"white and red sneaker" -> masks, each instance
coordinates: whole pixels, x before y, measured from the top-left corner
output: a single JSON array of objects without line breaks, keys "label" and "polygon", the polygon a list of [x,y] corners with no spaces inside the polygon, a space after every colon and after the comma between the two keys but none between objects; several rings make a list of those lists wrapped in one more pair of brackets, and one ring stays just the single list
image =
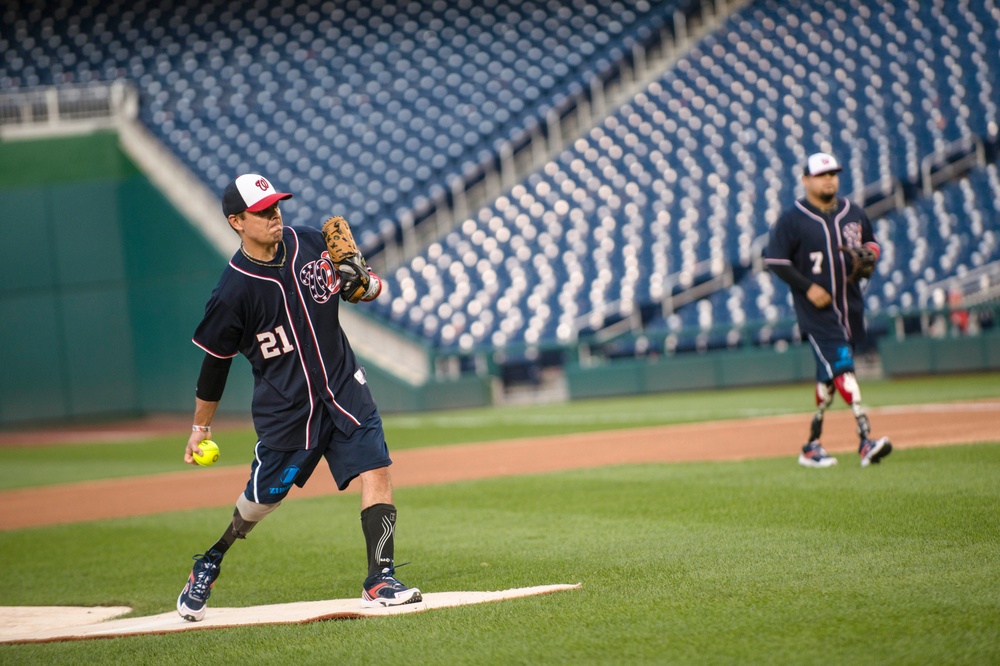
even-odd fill
[{"label": "white and red sneaker", "polygon": [[208,554],[194,555],[196,562],[192,570],[187,583],[177,599],[177,612],[186,620],[193,622],[202,621],[207,611],[207,601],[211,593],[212,588],[221,571],[221,556]]},{"label": "white and red sneaker", "polygon": [[862,467],[866,467],[870,465],[879,463],[882,459],[890,454],[892,450],[892,445],[888,437],[882,437],[876,440],[863,439],[859,446],[860,463]]},{"label": "white and red sneaker", "polygon": [[361,604],[362,608],[387,607],[422,602],[422,596],[419,589],[407,587],[394,577],[395,570],[392,566],[384,569],[379,573],[368,577],[364,583]]},{"label": "white and red sneaker", "polygon": [[823,468],[830,467],[837,464],[837,459],[828,454],[818,441],[812,441],[803,446],[802,451],[798,459],[799,464],[806,467],[819,468]]}]

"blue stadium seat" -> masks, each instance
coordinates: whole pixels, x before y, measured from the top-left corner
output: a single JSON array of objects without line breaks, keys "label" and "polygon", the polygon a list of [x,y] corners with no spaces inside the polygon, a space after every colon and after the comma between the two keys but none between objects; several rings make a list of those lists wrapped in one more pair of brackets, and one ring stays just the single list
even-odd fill
[{"label": "blue stadium seat", "polygon": [[[704,281],[729,264],[747,265],[753,245],[798,193],[796,167],[815,149],[834,151],[846,165],[841,184],[845,193],[875,182],[917,182],[923,157],[961,138],[998,136],[1000,16],[988,0],[953,3],[793,0],[752,3],[736,12],[653,82],[533,174],[388,276],[387,296],[372,308],[378,315],[444,349],[557,344],[639,312],[680,346],[733,345],[743,325],[766,325],[767,339],[788,339],[793,314],[787,290],[766,274],[747,274],[737,286],[664,317],[655,315],[666,292]],[[234,9],[216,0],[184,8],[153,6],[142,12],[122,0],[112,0],[77,12],[45,12],[23,2],[0,15],[0,85],[7,88],[130,77],[140,86],[141,117],[192,171],[217,190],[241,171],[260,170],[298,193],[284,208],[288,223],[318,224],[333,211],[350,217],[366,247],[400,231],[396,222],[496,155],[497,143],[544,124],[545,114],[590,80],[622,66],[631,44],[654,34],[677,8],[693,7],[693,0],[558,2],[509,0],[441,2],[402,0],[377,5],[286,0]],[[913,307],[933,281],[997,259],[998,176],[993,166],[875,222],[886,253],[867,296],[874,313]]]},{"label": "blue stadium seat", "polygon": [[[194,9],[156,6],[140,12],[123,0],[114,0],[76,12],[54,12],[58,19],[23,4],[0,15],[0,35],[5,35],[0,81],[4,89],[131,77],[140,88],[142,120],[200,177],[215,187],[239,168],[266,168],[272,178],[302,193],[285,207],[291,223],[316,224],[325,211],[300,183],[315,182],[332,173],[344,185],[332,199],[357,227],[362,241],[374,247],[387,219],[395,223],[400,210],[416,207],[418,199],[480,161],[483,148],[492,150],[499,140],[516,136],[527,124],[543,122],[548,108],[610,63],[621,59],[635,39],[650,39],[676,9],[691,6],[695,0],[652,0],[644,3],[603,0],[579,7],[540,1],[498,0],[486,6],[466,0],[456,3],[401,0],[372,7],[359,3],[292,2],[248,6],[236,13],[226,2],[207,0]],[[301,149],[309,137],[323,137],[362,172],[346,176],[313,148]],[[190,144],[196,118],[219,139],[215,148]],[[386,188],[387,165],[398,165],[400,149],[414,156],[414,162]],[[218,153],[234,141],[242,160]],[[240,127],[236,136],[227,136],[224,118]],[[256,159],[257,151],[268,151],[267,159]]]}]

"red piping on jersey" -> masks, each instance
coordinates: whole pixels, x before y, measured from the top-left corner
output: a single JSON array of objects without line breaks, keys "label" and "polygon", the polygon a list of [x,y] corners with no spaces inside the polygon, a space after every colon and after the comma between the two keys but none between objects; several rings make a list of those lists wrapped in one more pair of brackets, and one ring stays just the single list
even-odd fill
[{"label": "red piping on jersey", "polygon": [[214,357],[221,359],[228,359],[233,358],[238,355],[238,352],[230,355],[223,355],[212,351],[198,343],[193,337],[191,342],[204,351],[208,354]]},{"label": "red piping on jersey", "polygon": [[[360,425],[360,421],[353,415],[339,405],[332,390],[329,385],[327,372],[322,354],[320,352],[320,345],[308,310],[306,306],[299,281],[295,279],[296,291],[300,304],[308,325],[309,332],[312,337],[317,358],[323,371],[324,382],[325,388],[334,406],[344,415],[357,425]],[[300,245],[296,232],[288,226],[289,231],[295,239],[295,247],[292,258],[291,264],[293,271],[294,269]]]},{"label": "red piping on jersey", "polygon": [[[309,398],[310,406],[309,417],[306,424],[306,437],[305,448],[310,450],[312,416],[315,410],[315,402],[314,402],[310,376],[304,359],[301,352],[301,345],[298,338],[297,332],[294,326],[290,326],[296,346],[296,353],[300,361],[309,389]],[[256,274],[245,270],[235,265],[231,260],[229,265],[235,270],[249,277],[271,282],[277,285],[282,296],[282,299],[285,305],[286,315],[289,322],[294,321],[289,310],[283,286],[280,280],[273,278]]]},{"label": "red piping on jersey", "polygon": [[[849,324],[849,306],[847,296],[846,279],[845,286],[841,294],[841,300],[843,305],[842,312],[842,319],[849,339],[852,335]],[[839,244],[839,239],[843,238],[841,226],[841,222],[849,210],[851,205],[848,199],[844,199],[845,207],[834,219],[834,226],[836,230]],[[845,259],[843,252],[837,252],[837,256],[840,262],[842,274],[846,276],[847,272]]]},{"label": "red piping on jersey", "polygon": [[[342,407],[337,401],[334,393],[329,385],[325,366],[313,325],[304,301],[301,288],[293,273],[292,277],[296,289],[296,293],[304,315],[308,323],[308,329],[316,348],[316,354],[323,372],[325,388],[331,402],[338,411],[349,419],[356,425],[360,425],[359,419]],[[306,424],[306,450],[310,449],[311,431],[311,426],[315,409],[311,378],[303,354],[298,332],[295,326],[290,326],[292,334],[296,347],[296,353],[299,359],[308,387],[310,406],[309,417]],[[290,311],[283,284],[280,280],[248,271],[237,266],[231,259],[229,265],[236,271],[249,277],[271,282],[277,285],[281,293],[288,321],[291,323],[294,319]],[[294,249],[290,264],[290,270],[295,271],[295,262],[297,258],[300,246],[297,235],[293,229],[286,227],[295,239]]]},{"label": "red piping on jersey", "polygon": [[787,259],[775,258],[769,258],[765,257],[764,262],[769,265],[786,265],[791,266],[792,264],[791,260]]},{"label": "red piping on jersey", "polygon": [[[819,223],[826,237],[828,263],[830,267],[831,287],[831,305],[838,317],[848,339],[851,340],[851,332],[848,323],[846,290],[840,295],[838,285],[834,263],[835,261],[833,253],[832,240],[825,220],[808,209],[799,200],[794,203],[805,214]],[[840,235],[840,221],[850,208],[850,202],[844,198],[845,207],[834,219],[834,226]],[[843,275],[846,270],[842,254],[840,255],[840,263]],[[838,298],[843,299],[843,309],[837,307]]]}]

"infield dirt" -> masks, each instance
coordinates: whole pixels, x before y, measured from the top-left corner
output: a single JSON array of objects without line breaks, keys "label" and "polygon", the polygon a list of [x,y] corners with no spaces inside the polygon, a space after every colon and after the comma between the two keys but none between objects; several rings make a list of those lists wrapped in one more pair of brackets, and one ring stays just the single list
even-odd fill
[{"label": "infield dirt", "polygon": [[[395,487],[411,486],[625,464],[748,459],[762,457],[786,457],[792,466],[807,433],[810,415],[794,415],[621,430],[398,451],[393,453],[392,475]],[[249,465],[218,468],[187,468],[174,473],[113,480],[86,482],[0,492],[0,530],[126,517],[233,504],[246,483]],[[876,436],[890,435],[897,458],[913,447],[1000,441],[1000,400],[981,401],[872,409],[870,413]],[[93,429],[61,433],[8,434],[0,437],[0,444],[30,445],[30,438],[53,440],[133,438],[147,433],[186,432],[186,422],[160,419],[122,427],[114,431]],[[849,410],[829,413],[824,429],[824,446],[832,453],[855,453],[857,445],[854,420]],[[331,477],[319,469],[304,489],[295,489],[289,499],[337,493]],[[820,470],[803,469],[802,474],[836,473],[836,469]],[[185,444],[179,434],[178,458]]]}]

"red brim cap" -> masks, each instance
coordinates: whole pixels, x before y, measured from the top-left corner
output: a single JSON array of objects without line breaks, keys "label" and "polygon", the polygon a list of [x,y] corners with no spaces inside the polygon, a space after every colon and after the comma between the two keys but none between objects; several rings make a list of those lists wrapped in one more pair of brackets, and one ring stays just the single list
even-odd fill
[{"label": "red brim cap", "polygon": [[293,195],[289,193],[277,192],[266,178],[258,174],[243,174],[227,185],[222,196],[222,204],[224,216],[238,214],[244,211],[257,212],[264,210],[280,200],[291,198]]},{"label": "red brim cap", "polygon": [[259,212],[268,208],[278,201],[291,198],[293,194],[276,192],[265,197],[253,205],[246,208],[247,211],[252,212]]}]

